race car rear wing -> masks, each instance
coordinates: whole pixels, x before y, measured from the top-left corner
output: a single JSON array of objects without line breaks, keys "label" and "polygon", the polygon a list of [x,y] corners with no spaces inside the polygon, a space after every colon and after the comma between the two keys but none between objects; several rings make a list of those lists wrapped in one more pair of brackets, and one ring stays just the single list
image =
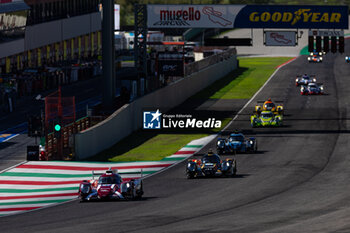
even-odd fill
[{"label": "race car rear wing", "polygon": [[[94,181],[96,175],[97,177],[98,175],[98,177],[102,175],[110,172],[111,173],[118,174],[118,170],[117,169],[113,169],[113,170],[110,169],[105,172],[98,172],[92,171],[92,177]],[[141,169],[143,168],[139,169],[141,177],[140,177],[142,180],[143,176],[143,169]],[[127,173],[130,174],[137,173],[139,172],[129,172],[131,173]]]},{"label": "race car rear wing", "polygon": [[[312,77],[316,77],[316,75],[307,75],[311,78]],[[304,76],[302,75],[296,75],[297,78]]]},{"label": "race car rear wing", "polygon": [[[276,100],[278,101],[271,101],[274,103],[282,103],[282,105],[284,101]],[[261,100],[258,100],[257,103],[264,103],[267,101],[265,100],[266,101]]]}]

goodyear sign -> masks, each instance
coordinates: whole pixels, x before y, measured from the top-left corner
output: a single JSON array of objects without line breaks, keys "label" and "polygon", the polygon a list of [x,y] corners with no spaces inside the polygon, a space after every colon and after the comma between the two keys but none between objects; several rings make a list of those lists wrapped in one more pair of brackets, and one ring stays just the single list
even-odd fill
[{"label": "goodyear sign", "polygon": [[299,5],[147,5],[147,14],[148,20],[147,24],[149,28],[302,28],[309,29],[313,28],[320,29],[348,29],[348,6],[321,6]]},{"label": "goodyear sign", "polygon": [[303,28],[308,29],[312,28],[323,29],[348,29],[348,6],[329,6],[287,5],[284,6],[280,5],[271,5],[267,6],[257,5],[246,5],[238,14],[235,21],[234,27],[239,28]]}]

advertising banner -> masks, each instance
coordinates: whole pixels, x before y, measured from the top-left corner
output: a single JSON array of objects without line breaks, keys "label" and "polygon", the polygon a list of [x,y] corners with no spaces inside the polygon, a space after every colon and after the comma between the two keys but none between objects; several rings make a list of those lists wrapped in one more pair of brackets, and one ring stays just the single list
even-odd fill
[{"label": "advertising banner", "polygon": [[158,66],[159,74],[163,74],[165,76],[183,76],[184,74],[184,64],[183,60],[159,60],[158,62]]},{"label": "advertising banner", "polygon": [[148,28],[155,28],[232,28],[237,14],[245,5],[147,5]]},{"label": "advertising banner", "polygon": [[234,26],[236,28],[304,28],[306,29],[315,28],[348,29],[348,6],[322,6],[300,5],[246,5],[238,14]]},{"label": "advertising banner", "polygon": [[158,65],[158,73],[166,76],[183,76],[184,74],[184,62],[183,55],[182,53],[174,52],[159,52],[157,57]]},{"label": "advertising banner", "polygon": [[295,46],[296,44],[296,31],[265,31],[265,45],[268,46]]},{"label": "advertising banner", "polygon": [[323,29],[327,28],[332,29],[348,29],[348,6],[322,6],[300,5],[147,5],[147,24],[149,28],[300,28],[304,28],[308,29],[313,28]]}]

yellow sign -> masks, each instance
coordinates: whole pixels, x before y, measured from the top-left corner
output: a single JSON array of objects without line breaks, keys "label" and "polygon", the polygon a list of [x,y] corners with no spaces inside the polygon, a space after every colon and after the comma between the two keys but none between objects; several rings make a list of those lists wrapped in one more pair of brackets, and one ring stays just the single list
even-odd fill
[{"label": "yellow sign", "polygon": [[261,13],[257,12],[252,12],[249,16],[249,20],[252,22],[275,22],[273,23],[281,22],[285,22],[283,23],[290,22],[292,26],[293,25],[294,25],[301,20],[305,23],[311,22],[314,23],[319,23],[323,22],[328,23],[339,23],[341,18],[341,14],[339,13],[326,13],[328,12],[321,13],[315,12],[311,12],[310,13],[311,9],[299,9],[298,11],[294,12],[294,14],[290,12],[273,12],[275,13],[265,12]]}]

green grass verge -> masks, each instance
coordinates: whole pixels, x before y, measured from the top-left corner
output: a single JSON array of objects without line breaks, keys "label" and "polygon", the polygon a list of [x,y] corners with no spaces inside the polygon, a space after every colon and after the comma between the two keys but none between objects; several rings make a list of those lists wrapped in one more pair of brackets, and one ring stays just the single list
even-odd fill
[{"label": "green grass verge", "polygon": [[194,98],[205,98],[209,92],[210,94],[209,99],[248,99],[252,97],[258,90],[267,80],[275,70],[277,66],[291,59],[290,57],[260,57],[256,58],[239,58],[239,65],[240,67],[222,79],[214,83],[214,84],[195,95]]},{"label": "green grass verge", "polygon": [[[145,161],[160,160],[168,156],[173,154],[192,140],[198,139],[220,131],[222,129],[213,129],[208,131],[198,130],[180,130],[163,133],[157,133],[157,130],[146,131],[140,130],[123,139],[112,147],[104,151],[89,159],[91,161],[111,161],[115,162],[138,161]],[[240,68],[232,72],[225,77],[219,80],[209,87],[193,96],[192,98],[213,99],[247,99],[253,96],[256,91],[260,88],[274,71],[278,66],[291,58],[272,58],[239,58]],[[228,124],[231,118],[222,119],[222,128]]]}]

